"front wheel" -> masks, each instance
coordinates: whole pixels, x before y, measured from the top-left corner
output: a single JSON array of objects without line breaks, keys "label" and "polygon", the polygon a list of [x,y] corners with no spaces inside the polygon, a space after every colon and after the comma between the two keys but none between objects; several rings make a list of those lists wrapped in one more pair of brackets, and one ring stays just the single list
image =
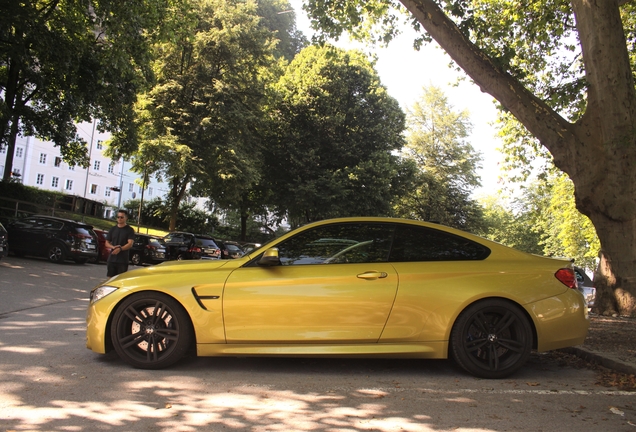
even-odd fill
[{"label": "front wheel", "polygon": [[139,252],[134,252],[131,257],[130,259],[132,264],[136,266],[138,266],[142,264],[142,260],[141,256]]},{"label": "front wheel", "polygon": [[164,294],[152,292],[140,292],[129,297],[117,308],[113,316],[111,331],[111,337],[115,350],[122,359],[134,367],[144,369],[159,369],[167,367],[179,361],[186,353],[192,344],[193,340],[193,332],[191,323],[185,310],[176,300]]},{"label": "front wheel", "polygon": [[57,244],[53,244],[48,246],[47,251],[47,258],[50,262],[57,263],[61,263],[65,261],[66,255],[64,249],[61,245]]},{"label": "front wheel", "polygon": [[473,304],[460,314],[452,329],[450,342],[453,357],[458,364],[468,372],[478,377],[492,379],[503,378],[512,374],[521,368],[529,357],[532,349],[533,341],[532,330],[527,317],[518,307],[504,300],[492,299]]}]

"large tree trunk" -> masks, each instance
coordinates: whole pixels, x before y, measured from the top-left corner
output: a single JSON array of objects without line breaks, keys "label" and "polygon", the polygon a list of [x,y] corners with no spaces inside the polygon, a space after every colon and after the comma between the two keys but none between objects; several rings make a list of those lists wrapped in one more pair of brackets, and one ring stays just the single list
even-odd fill
[{"label": "large tree trunk", "polygon": [[182,179],[175,177],[172,180],[172,186],[170,191],[171,199],[169,230],[171,232],[176,230],[177,221],[178,217],[178,210],[181,202],[186,192],[190,177],[188,176]]},{"label": "large tree trunk", "polygon": [[427,31],[461,68],[486,92],[490,94],[512,113],[550,152],[556,165],[570,176],[575,186],[577,208],[591,219],[597,231],[602,247],[600,267],[596,277],[599,312],[604,313],[618,312],[623,315],[636,315],[636,182],[636,94],[619,9],[620,0],[571,0],[582,48],[588,86],[588,105],[584,116],[575,125],[569,122],[536,97],[517,80],[502,70],[464,35],[437,5],[436,0],[400,0]]}]

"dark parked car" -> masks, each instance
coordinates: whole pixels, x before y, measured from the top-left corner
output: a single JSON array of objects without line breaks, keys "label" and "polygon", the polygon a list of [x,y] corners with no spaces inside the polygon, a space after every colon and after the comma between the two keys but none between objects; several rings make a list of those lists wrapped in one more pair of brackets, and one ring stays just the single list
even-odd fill
[{"label": "dark parked car", "polygon": [[8,252],[8,235],[6,230],[2,224],[0,222],[0,259],[7,256]]},{"label": "dark parked car", "polygon": [[110,254],[110,250],[106,246],[105,241],[106,243],[106,236],[108,232],[100,229],[93,229],[93,230],[97,236],[98,240],[98,255],[94,258],[90,259],[89,262],[94,263],[98,263],[101,261],[106,262]]},{"label": "dark parked car", "polygon": [[18,256],[29,255],[44,256],[51,262],[61,263],[67,259],[71,259],[78,263],[82,264],[98,256],[98,239],[91,225],[67,219],[57,217],[36,215],[17,220],[7,225],[6,229],[11,240],[10,251]]},{"label": "dark parked car", "polygon": [[169,259],[176,260],[184,260],[201,259],[201,249],[196,245],[195,234],[184,232],[179,232],[175,231],[168,234],[163,238],[168,252]]},{"label": "dark parked car", "polygon": [[155,236],[144,234],[136,234],[133,246],[129,253],[130,261],[133,265],[152,264],[157,264],[168,260],[168,257],[166,245],[163,239]]},{"label": "dark parked car", "polygon": [[237,243],[233,242],[225,242],[225,245],[227,249],[228,253],[228,257],[231,259],[237,259],[242,257],[245,253],[243,250]]},{"label": "dark parked car", "polygon": [[221,254],[221,250],[220,248],[212,237],[204,235],[196,235],[195,240],[196,246],[201,249],[201,259],[219,259]]}]

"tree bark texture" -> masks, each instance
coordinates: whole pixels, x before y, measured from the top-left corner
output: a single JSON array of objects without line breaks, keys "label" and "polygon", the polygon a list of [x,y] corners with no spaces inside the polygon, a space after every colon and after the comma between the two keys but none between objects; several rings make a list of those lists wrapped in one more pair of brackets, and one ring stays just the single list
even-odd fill
[{"label": "tree bark texture", "polygon": [[555,165],[569,175],[575,186],[577,208],[593,222],[601,243],[600,263],[595,280],[598,295],[597,308],[601,313],[618,313],[622,315],[636,315],[636,95],[619,8],[620,0],[570,0],[581,45],[588,87],[586,112],[578,122],[572,124],[535,96],[517,80],[496,66],[494,62],[469,40],[438,6],[435,0],[399,0],[412,13],[427,32],[473,80],[485,92],[489,93],[514,115],[550,152],[554,159]]}]

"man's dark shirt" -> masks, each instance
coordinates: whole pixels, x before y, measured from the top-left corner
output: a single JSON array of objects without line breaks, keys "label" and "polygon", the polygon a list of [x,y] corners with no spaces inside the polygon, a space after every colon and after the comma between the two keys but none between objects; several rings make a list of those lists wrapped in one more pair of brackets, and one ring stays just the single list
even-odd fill
[{"label": "man's dark shirt", "polygon": [[[135,235],[134,229],[131,226],[127,225],[121,228],[117,226],[112,227],[109,231],[106,238],[114,246],[125,246],[128,242],[129,238],[134,241]],[[110,254],[107,262],[128,263],[129,257],[129,250],[122,250],[117,254]]]}]

